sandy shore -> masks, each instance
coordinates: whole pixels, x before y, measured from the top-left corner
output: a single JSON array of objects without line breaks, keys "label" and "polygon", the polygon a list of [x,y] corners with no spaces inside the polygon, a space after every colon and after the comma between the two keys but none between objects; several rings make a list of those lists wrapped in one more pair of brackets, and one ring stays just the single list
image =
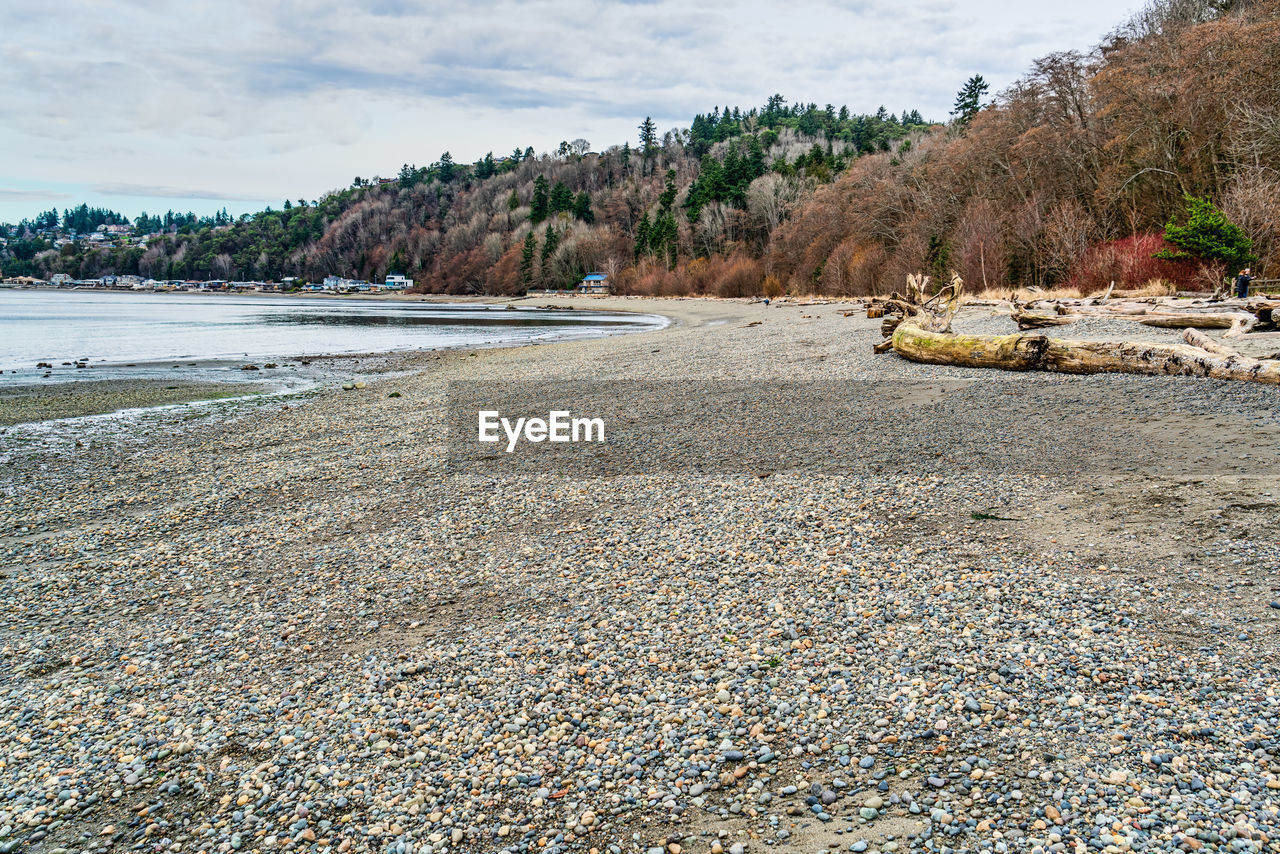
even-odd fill
[{"label": "sandy shore", "polygon": [[[233,416],[186,421],[159,411],[143,434],[3,449],[7,457],[0,531],[0,851],[618,851],[667,852],[1272,850],[1280,836],[1280,575],[1276,529],[1280,408],[1274,388],[1186,379],[1028,375],[922,367],[869,352],[880,323],[832,307],[590,298],[583,307],[662,312],[677,321],[665,331],[517,349],[403,355],[400,373],[355,389],[259,403]],[[557,403],[607,414],[615,431],[605,448],[486,450],[449,431],[484,394],[511,406]],[[998,331],[1008,319],[970,311],[959,328]]]}]

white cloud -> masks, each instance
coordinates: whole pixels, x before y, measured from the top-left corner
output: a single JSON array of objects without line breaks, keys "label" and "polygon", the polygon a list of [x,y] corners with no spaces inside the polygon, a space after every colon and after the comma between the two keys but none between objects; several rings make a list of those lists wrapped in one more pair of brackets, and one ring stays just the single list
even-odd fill
[{"label": "white cloud", "polygon": [[[72,0],[57,8],[27,0],[5,0],[0,19],[0,183],[95,187],[203,188],[208,200],[314,197],[358,175],[392,174],[402,162],[429,163],[448,148],[459,161],[530,145],[542,151],[581,135],[600,147],[634,138],[637,121],[651,114],[661,127],[687,126],[694,113],[719,105],[757,106],[772,92],[815,103],[847,104],[856,111],[919,109],[928,117],[944,118],[961,83],[980,72],[998,89],[1014,81],[1036,57],[1055,50],[1089,47],[1127,14],[1108,0],[1081,0],[1076,4],[865,0],[799,0],[789,3],[658,0],[654,2],[478,2],[447,5],[426,0],[223,2]],[[0,219],[18,219],[20,200],[0,196]]]}]

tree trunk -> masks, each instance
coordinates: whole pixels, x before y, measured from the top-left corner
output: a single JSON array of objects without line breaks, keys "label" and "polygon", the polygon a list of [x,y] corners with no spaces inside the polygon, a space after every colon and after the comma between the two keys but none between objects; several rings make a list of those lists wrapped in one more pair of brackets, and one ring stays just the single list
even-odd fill
[{"label": "tree trunk", "polygon": [[952,332],[951,321],[959,307],[964,284],[958,275],[953,274],[950,284],[931,297],[927,297],[929,277],[921,275],[909,276],[906,298],[895,295],[886,302],[886,309],[902,316],[887,338],[873,349],[878,353],[893,351],[907,359],[923,363],[1022,371],[1038,370],[1076,374],[1115,373],[1205,377],[1280,385],[1280,360],[1258,360],[1241,355],[1189,328],[1183,337],[1187,343],[1152,343],[1125,341],[1091,341],[1050,338],[1040,334],[1022,333],[995,336],[963,335]]},{"label": "tree trunk", "polygon": [[1012,303],[1010,312],[1011,317],[1020,330],[1034,329],[1066,325],[1079,319],[1079,315],[1065,315],[1059,314],[1049,315],[1030,312],[1016,303]]},{"label": "tree trunk", "polygon": [[1233,336],[1247,333],[1259,321],[1256,315],[1243,312],[1213,312],[1199,313],[1182,312],[1166,314],[1153,314],[1137,317],[1138,322],[1144,325],[1159,328],[1200,328],[1229,329],[1228,335]]},{"label": "tree trunk", "polygon": [[891,339],[893,352],[916,362],[1021,371],[1037,370],[1076,374],[1117,373],[1205,377],[1251,381],[1280,385],[1280,361],[1262,361],[1239,356],[1226,356],[1186,344],[1159,344],[1123,341],[1089,341],[1049,338],[1043,335],[1022,333],[998,336],[967,335],[927,330],[912,316],[897,326]]}]

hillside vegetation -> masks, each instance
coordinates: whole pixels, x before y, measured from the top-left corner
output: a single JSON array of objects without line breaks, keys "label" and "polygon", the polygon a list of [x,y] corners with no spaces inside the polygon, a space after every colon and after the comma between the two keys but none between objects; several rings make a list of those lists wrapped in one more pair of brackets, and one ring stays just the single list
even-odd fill
[{"label": "hillside vegetation", "polygon": [[661,137],[646,118],[637,141],[595,152],[585,139],[562,143],[557,152],[537,155],[530,149],[459,165],[447,154],[428,167],[404,166],[390,182],[356,180],[346,189],[241,218],[146,217],[161,233],[142,246],[92,248],[78,241],[55,250],[21,228],[3,262],[6,275],[135,273],[156,278],[319,279],[331,273],[369,280],[404,271],[426,292],[511,294],[538,287],[569,287],[587,270],[605,270],[623,292],[655,294],[870,294],[894,290],[909,272],[958,273],[979,287],[1143,285],[1156,278],[1187,287],[1210,285],[1228,271],[1213,259],[1175,257],[1161,235],[1192,198],[1210,199],[1244,229],[1264,270],[1280,250],[1280,1],[1160,0],[1111,34],[1093,53],[1062,52],[1039,59],[1022,79],[984,105],[981,77],[968,81],[947,124],[927,124],[919,113],[854,115],[845,108],[788,103],[779,95],[748,111],[718,108]]}]

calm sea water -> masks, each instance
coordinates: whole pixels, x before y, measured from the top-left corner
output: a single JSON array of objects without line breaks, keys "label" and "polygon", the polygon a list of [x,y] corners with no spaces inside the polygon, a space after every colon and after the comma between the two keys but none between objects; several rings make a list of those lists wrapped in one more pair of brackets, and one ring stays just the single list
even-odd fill
[{"label": "calm sea water", "polygon": [[[300,356],[527,344],[573,337],[589,337],[658,328],[665,322],[655,316],[579,311],[395,301],[212,294],[148,294],[0,289],[0,385],[104,377],[155,376],[157,372],[196,363],[204,370],[238,371],[239,364]],[[87,359],[93,370],[77,369],[62,363]],[[54,364],[51,378],[34,366],[40,361]]]}]

